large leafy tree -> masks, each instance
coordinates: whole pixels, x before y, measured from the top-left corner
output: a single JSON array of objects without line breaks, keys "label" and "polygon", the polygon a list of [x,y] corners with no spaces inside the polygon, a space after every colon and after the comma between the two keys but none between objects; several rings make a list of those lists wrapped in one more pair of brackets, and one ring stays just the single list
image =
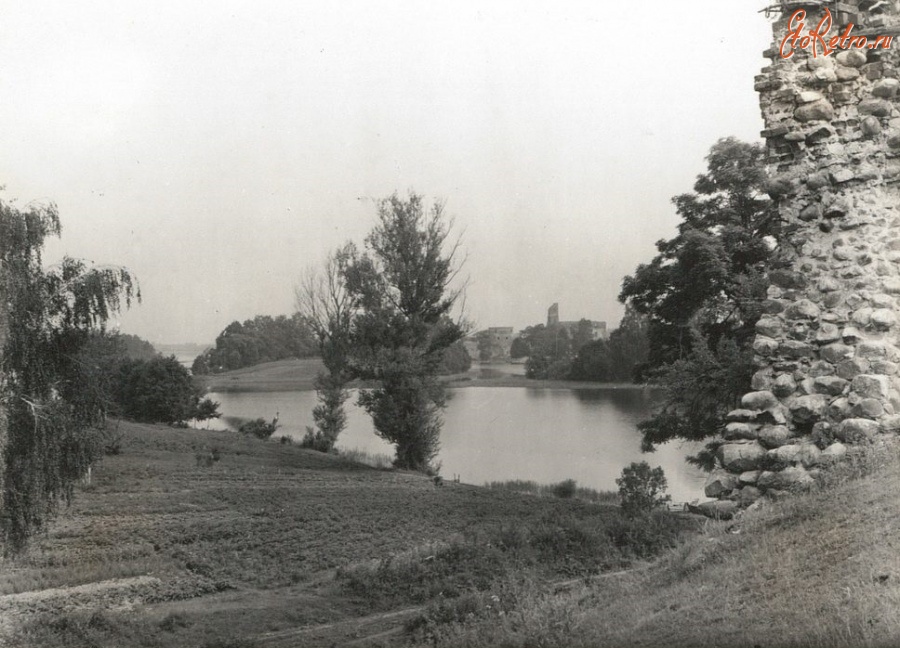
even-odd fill
[{"label": "large leafy tree", "polygon": [[459,242],[449,241],[449,225],[440,202],[427,209],[422,196],[412,193],[406,200],[395,194],[379,202],[377,224],[365,241],[365,251],[350,262],[346,271],[347,287],[354,299],[357,309],[354,319],[354,346],[351,361],[355,375],[378,382],[378,387],[361,393],[359,403],[371,415],[377,433],[396,447],[395,463],[398,467],[426,471],[433,468],[432,462],[439,449],[439,436],[442,423],[440,412],[444,405],[444,390],[437,378],[446,349],[464,336],[463,327],[448,316],[461,292],[450,288],[458,271]]},{"label": "large leafy tree", "polygon": [[90,386],[95,375],[81,360],[81,353],[93,332],[102,329],[110,316],[139,296],[139,288],[127,269],[107,267],[92,267],[68,257],[52,268],[44,269],[40,255],[46,237],[60,234],[59,213],[54,205],[29,207],[23,210],[0,200],[0,406],[0,436],[2,492],[0,523],[9,547],[21,547],[31,533],[40,528],[61,498],[70,497],[74,483],[99,455],[102,447],[101,428],[109,405],[104,389]]},{"label": "large leafy tree", "polygon": [[767,287],[766,275],[779,239],[781,222],[771,201],[764,195],[767,178],[763,163],[764,148],[729,138],[718,141],[709,151],[707,172],[697,177],[693,193],[678,195],[673,200],[681,220],[676,237],[657,242],[658,256],[625,278],[619,299],[648,319],[649,352],[647,362],[651,378],[666,390],[665,406],[650,420],[641,425],[645,450],[674,438],[700,440],[716,434],[721,428],[723,416],[749,387],[752,370],[751,343]]},{"label": "large leafy tree", "polygon": [[[159,422],[184,425],[188,420],[199,417],[200,393],[187,369],[178,362],[175,356],[158,356],[150,360],[127,360],[121,363],[115,387],[116,400],[123,416],[134,420],[146,422]],[[208,405],[204,405],[204,415],[209,413]]]},{"label": "large leafy tree", "polygon": [[541,324],[525,328],[520,336],[528,350],[528,359],[526,363],[526,374],[527,378],[546,379],[562,379],[567,377],[570,370],[573,351],[572,339],[567,328],[558,325],[549,327]]}]

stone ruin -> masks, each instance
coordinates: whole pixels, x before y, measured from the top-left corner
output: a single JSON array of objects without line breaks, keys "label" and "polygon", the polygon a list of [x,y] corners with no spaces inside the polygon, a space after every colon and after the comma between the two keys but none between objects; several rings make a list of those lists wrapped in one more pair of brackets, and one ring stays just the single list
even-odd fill
[{"label": "stone ruin", "polygon": [[900,35],[900,1],[826,2],[784,0],[767,11],[776,11],[773,46],[763,54],[772,61],[755,80],[764,121],[768,168],[772,177],[769,190],[787,229],[780,258],[786,262],[770,273],[768,293],[753,346],[757,369],[740,408],[728,414],[723,443],[717,450],[717,468],[707,479],[706,496],[717,498],[704,512],[725,516],[767,494],[774,495],[811,484],[816,472],[845,455],[850,447],[900,432],[900,349],[898,345],[898,303],[900,299],[900,37],[889,47],[840,49],[827,56],[796,48],[789,59],[779,53],[794,10],[806,9],[805,34],[830,10],[835,21],[829,35],[839,35],[853,22],[853,35],[866,35],[871,45],[877,35]]}]

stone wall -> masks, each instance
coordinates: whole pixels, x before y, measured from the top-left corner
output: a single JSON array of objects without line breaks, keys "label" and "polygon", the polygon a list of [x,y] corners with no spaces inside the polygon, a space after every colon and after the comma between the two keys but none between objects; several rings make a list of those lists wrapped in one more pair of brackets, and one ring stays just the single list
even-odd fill
[{"label": "stone wall", "polygon": [[[787,11],[773,26],[774,46],[764,54],[772,61],[755,80],[765,125],[769,169],[774,176],[769,189],[788,230],[777,268],[770,273],[770,286],[754,344],[757,367],[750,392],[743,397],[742,408],[729,413],[724,442],[718,449],[718,467],[706,483],[706,495],[719,498],[722,512],[753,502],[763,493],[775,494],[811,483],[816,471],[844,455],[850,446],[900,431],[900,350],[898,346],[898,303],[900,299],[900,38],[892,49],[854,49],[825,56],[799,50],[788,60],[778,54],[790,15]],[[896,34],[899,20],[894,2],[881,4],[888,12],[874,15],[863,7],[847,18],[855,23],[853,34]],[[807,29],[818,23],[823,9],[808,6]],[[842,25],[834,24],[831,34],[837,34]]]}]

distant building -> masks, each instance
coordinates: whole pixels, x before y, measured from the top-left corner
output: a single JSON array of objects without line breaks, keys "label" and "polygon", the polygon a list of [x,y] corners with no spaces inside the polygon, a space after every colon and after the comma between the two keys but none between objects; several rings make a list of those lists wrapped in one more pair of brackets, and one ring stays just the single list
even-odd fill
[{"label": "distant building", "polygon": [[[463,343],[466,350],[474,361],[491,362],[508,362],[510,358],[510,353],[514,331],[513,327],[490,327],[466,338]],[[484,354],[488,357],[483,358]]]},{"label": "distant building", "polygon": [[[580,321],[560,321],[559,316],[559,307],[558,303],[554,303],[549,307],[547,317],[547,328],[552,328],[558,326],[564,328],[571,335],[577,331]],[[589,320],[591,327],[591,334],[592,340],[604,339],[608,339],[607,323],[604,321],[597,321]]]},{"label": "distant building", "polygon": [[513,327],[489,327],[487,331],[491,347],[491,360],[509,361],[510,357],[510,353],[513,336]]},{"label": "distant building", "polygon": [[550,328],[559,324],[559,307],[558,303],[553,303],[548,310],[547,324],[547,328]]}]

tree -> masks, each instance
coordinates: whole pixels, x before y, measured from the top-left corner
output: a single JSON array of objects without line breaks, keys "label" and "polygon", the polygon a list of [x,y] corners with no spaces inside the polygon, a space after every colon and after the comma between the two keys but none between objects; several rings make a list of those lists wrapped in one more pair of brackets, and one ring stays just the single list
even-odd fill
[{"label": "tree", "polygon": [[527,357],[530,353],[530,349],[526,341],[520,336],[513,339],[511,344],[510,353],[511,359],[519,359]]},{"label": "tree", "polygon": [[629,515],[645,514],[671,499],[668,495],[663,494],[667,488],[667,482],[662,467],[651,468],[647,462],[633,462],[627,467],[623,469],[621,477],[616,479],[619,490],[620,500],[622,509]]},{"label": "tree", "polygon": [[117,394],[117,401],[124,416],[137,421],[153,423],[182,424],[197,416],[200,394],[187,369],[176,360],[175,356],[165,357],[160,356],[151,360],[128,360],[121,365]]},{"label": "tree", "polygon": [[477,346],[479,359],[480,362],[489,362],[493,356],[493,347],[491,337],[488,331],[480,331],[474,335],[477,342]]},{"label": "tree", "polygon": [[427,212],[422,197],[412,192],[406,201],[395,194],[379,202],[377,224],[367,238],[365,252],[352,260],[347,269],[347,286],[357,306],[354,322],[354,341],[351,361],[355,375],[379,382],[379,387],[361,392],[358,403],[372,416],[377,434],[396,446],[395,466],[423,471],[433,470],[432,462],[438,451],[442,421],[440,412],[444,405],[444,389],[436,378],[445,350],[464,336],[463,326],[448,317],[461,292],[450,287],[458,272],[457,257],[460,244],[448,242],[449,229],[442,204],[436,202]]},{"label": "tree", "polygon": [[327,452],[333,449],[339,435],[346,426],[347,419],[343,406],[349,395],[346,386],[353,378],[349,362],[353,317],[355,305],[354,298],[346,287],[346,274],[348,265],[356,253],[355,246],[349,244],[329,254],[321,271],[310,268],[295,288],[295,302],[301,320],[313,334],[326,371],[318,374],[315,381],[318,403],[313,410],[313,418],[317,429],[307,428],[307,434],[301,442],[303,446]]},{"label": "tree", "polygon": [[522,332],[521,336],[530,351],[526,366],[526,374],[527,378],[546,379],[565,379],[570,372],[572,356],[572,342],[568,331],[565,327],[558,325],[547,327],[542,324],[528,327]]},{"label": "tree", "polygon": [[649,345],[647,360],[649,378],[663,387],[667,396],[663,407],[652,419],[641,424],[645,450],[674,438],[697,440],[713,436],[722,429],[724,415],[748,389],[752,372],[750,347],[766,293],[766,275],[776,248],[781,225],[771,201],[763,195],[766,182],[762,147],[727,138],[715,143],[707,158],[708,170],[695,181],[695,193],[676,196],[673,201],[682,220],[676,237],[656,243],[659,253],[649,264],[639,266],[633,275],[625,278],[619,298],[639,314],[647,317]]},{"label": "tree", "polygon": [[610,363],[610,380],[621,381],[640,381],[645,371],[649,353],[648,327],[647,318],[639,314],[632,307],[626,307],[626,311],[618,327],[610,334],[608,343]]},{"label": "tree", "polygon": [[466,372],[471,368],[472,362],[471,358],[462,341],[458,341],[445,349],[439,373],[443,375],[457,374]]},{"label": "tree", "polygon": [[207,421],[220,418],[221,414],[218,409],[220,405],[220,403],[207,397],[204,398],[198,403],[194,417],[197,421]]},{"label": "tree", "polygon": [[570,353],[575,354],[585,345],[594,341],[593,336],[593,326],[590,320],[582,318],[578,323],[571,337],[571,344]]},{"label": "tree", "polygon": [[646,320],[628,307],[619,327],[612,332],[608,340],[599,339],[587,343],[579,348],[571,364],[570,378],[574,380],[595,381],[633,381],[646,363],[647,353]]},{"label": "tree", "polygon": [[0,344],[3,350],[0,365],[0,436],[2,492],[0,523],[9,547],[22,548],[28,537],[43,525],[60,500],[71,497],[74,484],[102,453],[102,427],[109,407],[101,389],[90,388],[85,382],[93,377],[78,357],[93,332],[101,330],[111,315],[141,296],[138,285],[128,270],[116,267],[91,267],[80,261],[65,257],[58,265],[44,270],[40,253],[47,237],[60,235],[60,223],[56,205],[34,206],[22,210],[0,200]]},{"label": "tree", "polygon": [[160,355],[151,343],[135,335],[119,333],[115,333],[112,337],[116,338],[123,348],[122,355],[128,358],[150,360]]},{"label": "tree", "polygon": [[609,344],[604,340],[600,339],[586,344],[580,348],[572,362],[570,376],[573,380],[588,381],[610,381],[613,373],[611,355]]}]

